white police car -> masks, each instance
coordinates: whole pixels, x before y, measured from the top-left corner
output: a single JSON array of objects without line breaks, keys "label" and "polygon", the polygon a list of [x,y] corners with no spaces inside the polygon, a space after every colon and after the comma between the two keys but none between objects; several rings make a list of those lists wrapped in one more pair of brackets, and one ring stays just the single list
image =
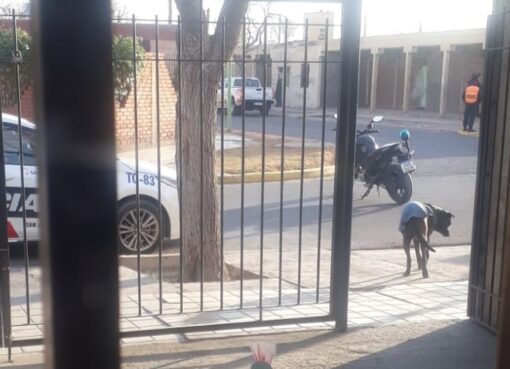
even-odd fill
[{"label": "white police car", "polygon": [[[117,189],[118,209],[117,230],[119,247],[122,253],[136,253],[138,236],[137,228],[137,206],[136,183],[139,182],[140,214],[140,252],[148,253],[159,247],[161,237],[166,239],[179,237],[179,225],[178,196],[175,171],[168,168],[161,168],[161,205],[162,218],[159,222],[158,183],[157,166],[139,161],[139,172],[137,176],[135,164],[117,158]],[[23,208],[22,195],[21,169],[18,129],[18,117],[11,115],[3,114],[3,126],[5,161],[7,210],[8,214],[8,237],[10,242],[18,242],[23,240],[23,209],[26,214],[26,237],[28,241],[37,241],[39,237],[38,203],[37,190],[37,168],[35,158],[35,125],[23,119],[22,124],[22,133],[24,168],[25,205]]]}]

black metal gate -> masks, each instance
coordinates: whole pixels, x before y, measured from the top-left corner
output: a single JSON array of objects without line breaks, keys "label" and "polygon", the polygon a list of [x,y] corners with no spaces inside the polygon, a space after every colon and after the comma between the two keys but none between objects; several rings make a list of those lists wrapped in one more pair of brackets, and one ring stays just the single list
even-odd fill
[{"label": "black metal gate", "polygon": [[[218,92],[219,113],[217,122],[219,181],[220,245],[222,270],[228,264],[237,270],[238,278],[227,280],[222,272],[219,281],[208,282],[203,279],[203,244],[201,245],[200,278],[196,283],[183,283],[183,252],[181,243],[169,253],[162,236],[166,221],[180,220],[180,235],[186,224],[180,208],[179,214],[169,214],[163,205],[165,174],[161,172],[165,158],[161,121],[162,66],[171,65],[175,87],[186,83],[180,71],[184,63],[199,63],[202,70],[210,63],[222,64],[221,81],[227,79],[228,59],[207,60],[201,47],[193,59],[182,59],[183,19],[172,23],[176,38],[176,49],[162,57],[160,34],[162,21],[141,19],[115,20],[129,25],[132,50],[130,56],[117,59],[133,66],[132,82],[134,163],[128,181],[133,183],[132,210],[135,233],[133,256],[121,256],[121,316],[125,324],[121,331],[123,337],[326,321],[335,321],[338,330],[347,328],[347,312],[354,147],[356,119],[361,2],[354,0],[342,3],[342,25],[330,23],[313,24],[306,22],[295,26],[304,29],[305,40],[301,57],[288,57],[289,22],[273,23],[267,19],[260,24],[262,37],[256,51],[247,49],[247,20],[241,23],[241,40],[236,50],[241,55],[239,85],[234,85],[239,94],[225,97],[230,91],[223,83]],[[41,343],[43,320],[41,310],[40,285],[32,279],[40,270],[36,259],[30,257],[26,226],[30,219],[25,198],[30,190],[23,182],[27,175],[25,131],[31,127],[21,119],[23,108],[20,69],[24,62],[17,44],[18,16],[14,14],[0,19],[13,36],[12,55],[0,55],[2,63],[13,63],[17,92],[16,100],[20,190],[20,217],[23,231],[15,237],[22,243],[23,262],[9,260],[9,245],[3,241],[0,249],[3,346]],[[141,144],[143,110],[138,102],[143,91],[141,87],[142,69],[140,63],[152,64],[155,87],[153,96],[156,142],[153,153],[155,173],[147,173],[141,167],[145,148]],[[260,62],[250,56],[257,53],[264,55],[262,79],[256,88],[263,91],[260,101],[248,101],[248,88],[253,79],[248,77],[248,68]],[[145,216],[154,208],[159,236],[153,255],[143,255],[142,250],[145,238]],[[281,109],[267,116],[273,98],[263,90],[270,82],[268,59],[274,74],[281,70]],[[312,88],[319,89],[323,102],[337,88],[339,120],[335,121],[325,105],[311,106],[308,99]],[[153,39],[147,41],[153,56],[138,57],[136,45],[139,34],[136,27],[151,24]],[[298,168],[293,171],[296,193],[289,189],[286,167],[287,146],[298,147]],[[238,177],[225,173],[227,145],[236,145],[240,153],[240,168]],[[325,30],[321,52],[325,57],[309,52],[308,31],[315,26]],[[247,168],[251,147],[256,140],[259,144],[260,173],[254,176]],[[224,51],[227,19],[211,22],[202,18],[200,29],[215,28],[221,35]],[[341,32],[342,60],[329,60],[330,40]],[[307,160],[314,155],[320,158],[316,181],[308,182]],[[302,65],[306,65],[307,82],[301,85],[293,77]],[[271,26],[283,31],[284,43],[271,39],[268,30]],[[309,130],[319,133],[314,145],[319,150],[309,151]],[[233,112],[238,114],[229,127],[230,117],[223,114],[232,100]],[[177,173],[183,169],[181,147],[177,144]],[[17,333],[33,326],[39,334],[28,337]],[[171,184],[182,200],[183,181]],[[336,156],[336,161],[328,165],[325,153],[330,149]],[[308,74],[315,72],[322,78],[311,86]],[[156,189],[152,198],[143,189],[152,182]],[[312,121],[309,110],[319,108],[321,117]],[[311,192],[314,199],[312,213],[305,205]],[[280,47],[282,57],[270,56],[270,50]],[[12,287],[9,278],[14,277],[24,281]],[[184,121],[179,118],[175,123],[179,135]],[[278,170],[267,170],[272,160],[277,162]],[[165,275],[173,267],[178,279]],[[331,75],[343,76],[338,80],[328,80]],[[233,177],[239,178],[234,186],[228,182]],[[289,98],[291,89],[299,98]],[[251,107],[262,114],[247,112]],[[334,181],[329,170],[333,167],[335,171]],[[332,206],[330,211],[326,210],[325,203]],[[6,198],[3,187],[0,196]],[[144,205],[153,201],[154,207]],[[333,136],[331,128],[338,128]]]},{"label": "black metal gate", "polygon": [[499,323],[502,281],[503,257],[508,241],[509,230],[508,223],[508,207],[510,163],[510,131],[508,127],[508,113],[510,65],[509,38],[509,14],[505,12],[492,15],[488,22],[486,47],[484,96],[481,120],[477,185],[475,206],[468,306],[468,316],[495,331]]}]

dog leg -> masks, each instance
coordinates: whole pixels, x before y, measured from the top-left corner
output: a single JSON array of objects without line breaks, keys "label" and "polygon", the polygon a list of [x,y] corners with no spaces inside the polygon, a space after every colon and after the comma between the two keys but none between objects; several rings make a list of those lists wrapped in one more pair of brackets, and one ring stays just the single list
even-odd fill
[{"label": "dog leg", "polygon": [[425,278],[429,278],[429,276],[427,266],[427,256],[426,258],[427,245],[422,242],[421,241],[422,255],[423,253],[422,264],[422,277]]},{"label": "dog leg", "polygon": [[421,270],[422,268],[422,259],[420,253],[420,246],[418,241],[416,238],[414,239],[413,240],[416,256],[417,263],[418,265],[418,269]]},{"label": "dog leg", "polygon": [[[430,254],[429,248],[426,248],[426,259],[427,263],[430,256],[429,254]],[[430,232],[427,232],[427,244],[430,248],[430,234],[431,236]]]},{"label": "dog leg", "polygon": [[368,185],[368,187],[365,193],[362,195],[361,200],[365,199],[370,193],[373,187],[373,185]]},{"label": "dog leg", "polygon": [[410,247],[411,237],[407,236],[409,235],[404,234],[403,246],[406,256],[406,270],[403,276],[406,277],[410,275],[411,269],[411,264]]}]

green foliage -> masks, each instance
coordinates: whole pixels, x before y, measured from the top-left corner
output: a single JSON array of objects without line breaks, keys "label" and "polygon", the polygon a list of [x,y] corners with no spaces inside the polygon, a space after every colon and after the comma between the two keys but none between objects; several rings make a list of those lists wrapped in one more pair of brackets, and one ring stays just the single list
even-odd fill
[{"label": "green foliage", "polygon": [[[0,28],[0,74],[1,96],[2,106],[11,106],[17,104],[17,76],[16,65],[14,55],[15,46],[13,33],[11,29]],[[31,37],[25,31],[18,29],[17,35],[19,52],[22,58],[19,64],[20,68],[20,94],[30,86],[32,79],[32,56]]]},{"label": "green foliage", "polygon": [[[120,104],[124,103],[133,86],[135,65],[136,65],[137,71],[142,67],[145,55],[145,51],[142,46],[141,39],[137,38],[135,45],[135,52],[136,58],[133,57],[133,39],[130,37],[116,36],[113,37],[113,44],[112,48],[113,56],[113,64],[114,90],[115,98]],[[135,63],[133,59],[137,59]]]},{"label": "green foliage", "polygon": [[[115,98],[118,102],[123,103],[129,94],[132,88],[134,80],[134,73],[135,63],[138,71],[142,66],[145,55],[145,51],[142,45],[141,39],[136,39],[135,51],[136,57],[136,64],[133,60],[133,43],[131,37],[114,36],[112,48],[113,58],[114,92]],[[0,76],[1,96],[2,106],[7,107],[17,104],[17,89],[16,66],[14,55],[15,46],[13,33],[11,29],[0,28]],[[18,49],[22,57],[19,64],[20,74],[20,93],[22,94],[30,85],[32,81],[33,75],[32,41],[30,36],[24,31],[19,28],[17,32],[18,42]]]}]

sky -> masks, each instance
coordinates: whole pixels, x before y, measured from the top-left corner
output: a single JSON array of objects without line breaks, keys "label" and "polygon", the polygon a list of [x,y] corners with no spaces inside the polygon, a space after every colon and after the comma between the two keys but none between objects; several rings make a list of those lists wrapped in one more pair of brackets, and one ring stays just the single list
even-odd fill
[{"label": "sky", "polygon": [[[394,34],[416,32],[420,29],[420,23],[423,32],[458,29],[481,28],[486,27],[487,17],[491,12],[492,6],[492,0],[363,0],[363,20],[367,22],[367,35]],[[335,23],[339,22],[341,5],[311,0],[309,4],[283,2],[271,4],[271,12],[282,14],[288,17],[290,22],[303,22],[305,12],[323,11],[335,11]],[[118,0],[126,5],[130,12],[134,12],[143,17],[153,17],[156,12],[163,18],[168,18],[168,0],[150,0],[150,7],[147,1],[133,0]],[[212,18],[217,17],[221,8],[222,0],[203,0],[205,8],[210,8]],[[252,10],[257,15],[257,9]],[[255,9],[261,5],[254,5]]]},{"label": "sky", "polygon": [[[367,23],[367,35],[395,34],[417,32],[420,28],[425,32],[458,29],[481,28],[485,26],[492,7],[492,0],[363,0],[363,21]],[[285,15],[292,22],[304,22],[304,13],[323,10],[335,12],[335,23],[339,23],[341,5],[321,2],[320,0],[311,0],[309,4],[286,2],[276,2],[271,5],[271,12]],[[121,6],[125,7],[128,13],[135,13],[137,17],[153,19],[156,14],[162,19],[168,19],[168,8],[169,0],[116,0]],[[203,0],[204,7],[210,9],[212,20],[218,16],[223,0]],[[260,6],[265,2],[257,2],[257,5],[252,5],[252,13],[255,17],[260,13]],[[5,3],[25,2],[28,0],[0,0],[0,4]]]}]

